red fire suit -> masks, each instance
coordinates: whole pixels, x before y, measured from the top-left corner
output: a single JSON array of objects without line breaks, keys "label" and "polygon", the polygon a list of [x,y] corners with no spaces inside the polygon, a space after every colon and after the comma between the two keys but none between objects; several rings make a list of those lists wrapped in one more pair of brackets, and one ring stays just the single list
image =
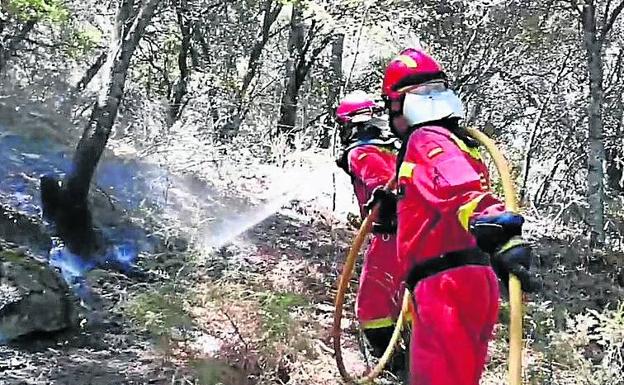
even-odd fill
[{"label": "red fire suit", "polygon": [[[399,258],[406,271],[418,264],[451,252],[476,249],[476,241],[468,230],[468,222],[473,216],[496,214],[504,211],[504,206],[489,190],[489,174],[477,149],[471,148],[444,127],[426,126],[415,130],[408,139],[405,155],[399,170],[399,201],[397,205]],[[410,347],[410,385],[477,385],[485,364],[488,343],[497,317],[499,302],[499,289],[496,275],[488,265],[466,265],[445,270],[419,280],[413,291],[416,312]]]},{"label": "red fire suit", "polygon": [[[392,326],[400,311],[399,290],[403,275],[403,271],[397,259],[396,235],[373,234],[372,238],[366,252],[357,295],[356,311],[358,319],[362,328],[367,329],[386,327]],[[360,208],[362,216],[366,215],[363,207],[370,197],[373,190],[380,186],[384,186],[390,179],[394,178],[396,167],[396,152],[377,145],[361,145],[350,150],[348,156],[348,167],[353,180],[354,189]]]}]

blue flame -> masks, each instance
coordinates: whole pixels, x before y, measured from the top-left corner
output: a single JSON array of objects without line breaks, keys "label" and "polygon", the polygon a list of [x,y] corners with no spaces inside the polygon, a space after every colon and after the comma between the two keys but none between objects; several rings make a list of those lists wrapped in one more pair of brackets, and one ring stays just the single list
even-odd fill
[{"label": "blue flame", "polygon": [[[71,149],[67,149],[45,138],[27,138],[8,132],[0,125],[0,178],[3,182],[0,186],[0,199],[14,209],[26,215],[39,215],[40,199],[38,192],[38,180],[43,175],[54,175],[61,178],[72,169]],[[127,209],[138,209],[145,203],[146,192],[149,197],[150,202],[159,205],[163,203],[168,175],[166,170],[152,164],[113,157],[105,157],[101,161],[95,176],[95,184],[113,198],[115,203]]]},{"label": "blue flame", "polygon": [[136,259],[138,254],[135,246],[130,243],[126,243],[122,244],[113,246],[113,257],[117,263],[118,263],[126,269],[132,268]]},{"label": "blue flame", "polygon": [[[41,199],[39,191],[39,178],[44,175],[51,175],[61,178],[72,169],[72,149],[67,149],[45,138],[28,138],[9,132],[0,125],[0,201],[17,212],[29,216],[41,216]],[[59,239],[53,239],[52,247],[49,252],[49,263],[59,269],[64,279],[85,302],[92,300],[92,293],[85,279],[86,273],[95,268],[113,269],[128,273],[137,271],[136,263],[138,254],[143,251],[152,251],[158,241],[140,226],[123,219],[121,215],[114,215],[114,224],[108,223],[100,224],[100,229],[108,245],[105,250],[98,255],[86,257],[71,253]],[[95,184],[110,197],[117,209],[132,210],[140,209],[144,205],[160,205],[166,184],[167,172],[156,165],[112,157],[104,157],[101,161],[95,176]],[[93,215],[98,224],[100,218],[98,210],[94,210]]]},{"label": "blue flame", "polygon": [[88,305],[95,303],[92,291],[85,278],[86,273],[96,267],[95,260],[87,260],[80,256],[73,253],[56,237],[53,241],[53,246],[50,251],[49,256],[49,264],[59,269],[66,283],[81,300]]},{"label": "blue flame", "polygon": [[50,251],[49,256],[49,263],[53,266],[57,267],[61,270],[66,281],[71,282],[76,277],[82,277],[89,271],[97,266],[96,259],[86,259],[79,255],[72,253],[63,243],[59,238],[53,238],[53,246]]},{"label": "blue flame", "polygon": [[53,238],[53,246],[50,251],[49,256],[49,263],[53,266],[59,269],[63,278],[68,285],[85,304],[90,305],[94,302],[92,291],[86,279],[86,274],[90,271],[96,268],[110,268],[121,271],[127,274],[138,270],[135,264],[138,254],[138,250],[135,243],[131,241],[127,241],[121,244],[115,244],[110,246],[103,252],[97,255],[87,258],[73,253],[65,246],[61,240],[57,238]]}]

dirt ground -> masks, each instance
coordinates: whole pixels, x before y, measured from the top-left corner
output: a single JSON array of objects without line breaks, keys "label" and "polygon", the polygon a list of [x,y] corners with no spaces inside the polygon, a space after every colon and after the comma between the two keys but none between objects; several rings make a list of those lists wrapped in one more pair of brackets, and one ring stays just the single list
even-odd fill
[{"label": "dirt ground", "polygon": [[[253,227],[229,244],[206,255],[187,253],[166,253],[142,256],[140,264],[149,273],[144,280],[131,279],[116,273],[95,271],[89,277],[104,302],[103,322],[54,336],[38,336],[7,346],[0,346],[0,385],[33,384],[221,384],[231,385],[278,384],[319,385],[340,383],[334,362],[330,336],[336,281],[355,226],[332,219],[329,214],[311,211],[305,205],[293,204]],[[623,298],[623,288],[617,285],[619,269],[604,269],[611,260],[603,255],[589,255],[585,249],[554,239],[545,239],[538,243],[539,269],[544,280],[544,291],[532,300],[538,301],[555,301],[571,312],[603,307],[614,298]],[[344,355],[349,370],[360,374],[367,367],[359,348],[357,326],[353,320],[353,289],[347,299],[344,346]],[[398,383],[387,376],[383,383]]]}]

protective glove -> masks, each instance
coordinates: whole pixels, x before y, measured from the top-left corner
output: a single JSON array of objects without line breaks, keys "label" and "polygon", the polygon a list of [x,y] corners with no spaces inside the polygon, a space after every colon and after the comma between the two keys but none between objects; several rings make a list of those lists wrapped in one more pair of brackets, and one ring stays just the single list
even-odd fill
[{"label": "protective glove", "polygon": [[530,245],[521,238],[524,219],[520,214],[506,212],[499,215],[485,216],[472,219],[470,223],[470,231],[475,236],[478,247],[492,256],[492,266],[500,280],[507,286],[509,278],[509,273],[516,275],[520,281],[524,291],[529,292],[536,291],[539,285],[530,272],[532,261],[532,254]]},{"label": "protective glove", "polygon": [[351,176],[348,163],[348,157],[347,159],[348,152],[344,151],[342,151],[336,159],[335,162],[337,166]]},{"label": "protective glove", "polygon": [[490,254],[494,253],[503,245],[507,243],[512,237],[521,236],[524,219],[522,215],[510,212],[506,212],[502,214],[490,216],[484,216],[475,218],[470,221],[470,231],[474,236],[480,249]]},{"label": "protective glove", "polygon": [[375,233],[390,234],[396,233],[397,223],[396,209],[397,205],[397,196],[393,192],[386,189],[381,185],[373,190],[370,198],[364,206],[365,213],[369,214],[374,207],[379,204],[378,216],[373,223],[372,231]]},{"label": "protective glove", "polygon": [[519,279],[523,291],[531,293],[539,290],[539,284],[530,270],[532,263],[532,253],[530,245],[519,236],[514,236],[499,248],[492,256],[491,260],[493,269],[507,288],[510,273],[514,275]]}]

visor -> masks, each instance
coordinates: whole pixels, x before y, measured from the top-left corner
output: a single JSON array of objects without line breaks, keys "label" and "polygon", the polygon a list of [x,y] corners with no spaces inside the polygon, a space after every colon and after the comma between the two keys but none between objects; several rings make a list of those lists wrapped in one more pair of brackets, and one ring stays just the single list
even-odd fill
[{"label": "visor", "polygon": [[442,80],[435,80],[426,83],[415,85],[407,86],[400,89],[399,92],[404,93],[409,93],[417,95],[426,95],[444,92],[449,89],[446,81]]},{"label": "visor", "polygon": [[465,115],[462,103],[458,96],[450,89],[439,92],[432,88],[427,90],[421,90],[423,94],[412,92],[406,92],[403,104],[403,115],[410,126],[417,125],[446,118],[458,118],[463,119]]},{"label": "visor", "polygon": [[350,117],[350,122],[355,123],[367,122],[368,121],[372,119],[372,115],[369,111],[368,113],[361,113]]}]

